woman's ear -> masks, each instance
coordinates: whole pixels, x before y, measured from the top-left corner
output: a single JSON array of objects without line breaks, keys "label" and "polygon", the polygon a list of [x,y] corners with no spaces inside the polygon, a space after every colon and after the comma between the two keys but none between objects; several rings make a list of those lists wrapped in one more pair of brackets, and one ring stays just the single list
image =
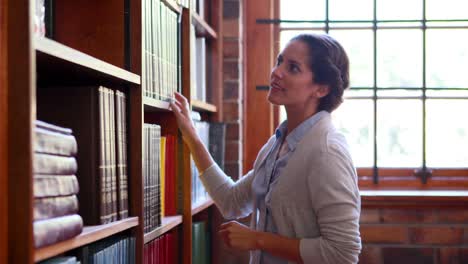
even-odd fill
[{"label": "woman's ear", "polygon": [[320,84],[318,86],[317,84],[317,89],[315,93],[315,95],[317,98],[321,98],[327,96],[330,91],[330,89],[328,85]]}]

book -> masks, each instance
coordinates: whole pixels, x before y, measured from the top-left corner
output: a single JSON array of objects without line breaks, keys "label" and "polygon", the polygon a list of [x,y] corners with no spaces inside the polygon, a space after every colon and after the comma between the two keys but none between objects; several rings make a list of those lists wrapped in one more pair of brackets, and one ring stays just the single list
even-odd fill
[{"label": "book", "polygon": [[78,211],[78,200],[76,195],[70,195],[68,196],[57,197],[37,198],[34,199],[34,205],[33,218],[35,221],[58,217],[68,215],[76,214]]},{"label": "book", "polygon": [[35,132],[34,151],[38,153],[42,153],[59,155],[64,156],[75,156],[77,153],[77,143],[75,138],[72,134],[72,129],[63,128],[50,124],[38,120],[34,123],[36,124]]},{"label": "book", "polygon": [[210,123],[209,126],[209,151],[212,156],[214,160],[223,171],[224,169],[225,146],[226,127],[225,123]]},{"label": "book", "polygon": [[73,157],[69,157],[53,155],[46,154],[40,153],[34,153],[34,174],[59,175],[74,175],[77,171],[77,160]]},{"label": "book", "polygon": [[74,194],[78,194],[79,190],[79,185],[77,177],[74,175],[43,175],[35,174],[33,180],[34,198],[52,197],[61,196],[65,196]]},{"label": "book", "polygon": [[116,143],[117,151],[117,176],[116,180],[117,184],[117,190],[118,211],[119,219],[123,219],[128,217],[128,188],[127,159],[127,134],[126,111],[126,94],[120,91],[116,91],[116,96],[115,100],[116,104],[116,111],[115,109],[116,117],[116,127],[117,125],[116,133],[117,145]]},{"label": "book", "polygon": [[205,264],[209,263],[208,260],[207,252],[208,252],[206,248],[207,246],[206,242],[207,242],[206,237],[207,233],[206,232],[206,222],[202,221],[198,221],[200,222],[193,222],[192,225],[192,263],[195,264]]},{"label": "book", "polygon": [[69,239],[81,233],[83,226],[83,221],[80,215],[74,214],[65,216],[48,219],[44,220],[34,221],[33,225],[34,235],[34,239],[35,247],[38,248],[53,244],[61,241]]},{"label": "book", "polygon": [[176,151],[176,136],[168,134],[166,137],[165,165],[164,182],[165,187],[164,190],[164,202],[165,216],[171,216],[177,214],[176,201]]}]

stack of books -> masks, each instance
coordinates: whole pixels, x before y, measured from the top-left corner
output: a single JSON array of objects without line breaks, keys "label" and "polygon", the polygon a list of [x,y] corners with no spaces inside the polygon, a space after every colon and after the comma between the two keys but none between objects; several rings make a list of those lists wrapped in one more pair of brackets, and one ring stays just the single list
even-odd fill
[{"label": "stack of books", "polygon": [[78,181],[76,176],[77,168],[77,163],[75,157],[77,153],[77,143],[71,129],[61,127],[36,120],[35,134],[34,155],[34,239],[37,248],[53,244],[74,237],[82,232],[83,225],[83,221],[80,215],[78,215],[78,201],[77,196],[79,189]]}]

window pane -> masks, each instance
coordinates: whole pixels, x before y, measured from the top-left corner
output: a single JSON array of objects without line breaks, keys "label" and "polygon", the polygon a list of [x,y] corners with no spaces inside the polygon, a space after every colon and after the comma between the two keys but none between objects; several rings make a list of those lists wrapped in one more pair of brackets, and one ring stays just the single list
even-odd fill
[{"label": "window pane", "polygon": [[468,1],[464,0],[426,0],[426,19],[464,19],[468,18],[468,12],[467,14],[468,6]]},{"label": "window pane", "polygon": [[378,167],[418,167],[422,166],[422,101],[418,100],[389,100],[378,100],[377,105],[377,111],[378,115],[377,122],[377,142],[378,146],[377,153]]},{"label": "window pane", "polygon": [[447,90],[443,89],[445,90],[426,90],[426,95],[432,97],[459,97],[457,98],[463,97],[468,98],[468,90]]},{"label": "window pane", "polygon": [[373,0],[355,0],[351,1],[347,0],[329,0],[329,11],[330,15],[329,16],[331,20],[373,20]]},{"label": "window pane", "polygon": [[453,88],[462,87],[468,87],[468,74],[466,74],[468,66],[468,29],[428,29],[426,35],[427,46],[426,65],[426,82],[428,87],[448,87]]},{"label": "window pane", "polygon": [[377,96],[380,97],[411,97],[420,98],[422,95],[422,90],[418,89],[410,90],[395,89],[384,90],[382,89],[377,91]]},{"label": "window pane", "polygon": [[360,28],[368,29],[373,27],[373,23],[371,22],[358,22],[355,21],[351,22],[330,22],[329,24],[329,28],[334,29],[362,29]]},{"label": "window pane", "polygon": [[304,34],[306,33],[311,34],[309,33],[318,34],[323,34],[326,32],[322,30],[283,30],[281,31],[280,32],[280,51],[283,50],[287,43],[294,37],[300,34]]},{"label": "window pane", "polygon": [[373,32],[370,30],[330,30],[329,34],[338,40],[342,44],[348,55],[350,62],[350,69],[351,87],[372,87],[374,82],[373,77]]},{"label": "window pane", "polygon": [[377,68],[377,82],[379,87],[422,87],[422,81],[422,30],[409,30],[378,30],[377,35],[377,59],[378,63]]},{"label": "window pane", "polygon": [[345,90],[344,95],[345,98],[360,97],[365,97],[369,98],[369,99],[373,97],[374,91],[369,89],[358,89],[353,88]]},{"label": "window pane", "polygon": [[427,118],[427,126],[426,131],[427,139],[427,157],[426,159],[428,167],[468,167],[468,122],[465,120],[468,115],[468,104],[466,100],[426,100]]},{"label": "window pane", "polygon": [[374,113],[372,100],[359,100],[347,99],[338,109],[333,112],[333,119],[336,126],[345,136],[350,147],[355,166],[360,167],[373,167],[373,153],[374,149],[373,140],[373,115]]},{"label": "window pane", "polygon": [[422,19],[422,0],[379,0],[377,3],[377,20],[407,20]]},{"label": "window pane", "polygon": [[[325,20],[325,0],[290,0],[286,1],[282,0],[280,3],[280,19],[285,20]],[[299,24],[295,23],[281,23],[280,27],[287,27],[310,26],[314,24],[308,23],[303,23]]]}]

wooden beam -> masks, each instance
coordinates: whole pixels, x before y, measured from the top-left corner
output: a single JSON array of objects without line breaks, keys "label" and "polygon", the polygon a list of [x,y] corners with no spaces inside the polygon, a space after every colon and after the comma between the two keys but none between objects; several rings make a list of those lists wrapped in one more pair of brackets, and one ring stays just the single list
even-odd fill
[{"label": "wooden beam", "polygon": [[7,0],[0,0],[0,88],[0,165],[0,213],[3,217],[0,217],[0,243],[0,263],[8,263],[8,217],[5,217],[8,213],[8,98],[7,75],[7,15]]},{"label": "wooden beam", "polygon": [[244,162],[243,167],[244,173],[251,169],[259,150],[272,134],[274,129],[274,123],[273,107],[267,100],[268,90],[257,90],[256,87],[261,86],[269,86],[269,78],[274,56],[273,30],[273,26],[268,24],[257,24],[256,19],[270,19],[274,17],[273,0],[258,0],[256,1],[246,1],[246,15],[247,19],[245,27],[247,51],[243,58],[244,64],[247,69],[246,71],[247,85],[244,92],[244,111],[245,115],[243,128],[244,130]]},{"label": "wooden beam", "polygon": [[29,264],[33,262],[32,197],[33,193],[32,182],[33,161],[32,126],[36,117],[35,100],[35,59],[33,51],[31,38],[33,9],[29,0],[7,1],[7,66],[8,108],[8,176],[8,221],[9,225],[8,234],[9,259],[7,263],[20,263]]}]

